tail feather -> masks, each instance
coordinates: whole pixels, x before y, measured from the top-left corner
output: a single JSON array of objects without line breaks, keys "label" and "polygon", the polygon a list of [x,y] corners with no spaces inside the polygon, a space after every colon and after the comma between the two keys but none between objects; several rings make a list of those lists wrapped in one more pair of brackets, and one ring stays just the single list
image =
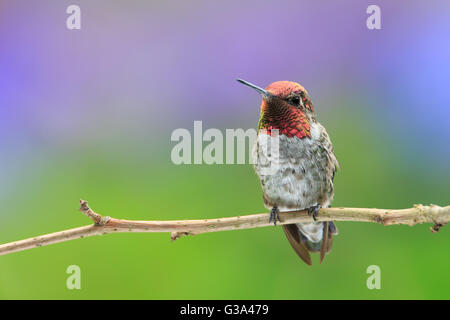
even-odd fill
[{"label": "tail feather", "polygon": [[326,254],[332,248],[328,248],[329,241],[328,239],[332,236],[329,231],[329,225],[328,221],[323,223],[323,237],[321,241],[322,242],[320,254],[320,263],[322,263],[324,258]]},{"label": "tail feather", "polygon": [[304,239],[301,239],[299,230],[296,224],[290,224],[286,225],[282,225],[284,231],[289,242],[294,250],[297,254],[306,264],[311,265],[312,265],[312,261],[309,252],[308,248]]},{"label": "tail feather", "polygon": [[321,264],[326,254],[331,251],[333,235],[339,234],[334,223],[330,221],[331,222],[323,222],[323,235],[322,239],[318,242],[313,242],[308,239],[302,232],[300,228],[295,224],[283,225],[283,229],[289,242],[299,257],[308,265],[312,265],[311,257],[309,252],[320,252],[320,262]]}]

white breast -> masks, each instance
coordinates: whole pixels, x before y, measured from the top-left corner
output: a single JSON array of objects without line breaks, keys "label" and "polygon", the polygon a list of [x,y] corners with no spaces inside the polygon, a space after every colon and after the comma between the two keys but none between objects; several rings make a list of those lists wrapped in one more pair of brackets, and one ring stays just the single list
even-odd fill
[{"label": "white breast", "polygon": [[279,136],[279,157],[271,149],[276,138],[263,134],[259,134],[254,146],[252,155],[253,159],[254,168],[260,179],[263,191],[265,206],[270,209],[276,205],[281,211],[298,210],[308,208],[317,204],[324,206],[328,206],[332,198],[332,193],[328,195],[332,178],[327,169],[329,160],[327,156],[323,154],[318,142],[320,135],[320,131],[318,127],[311,125],[311,138],[300,139],[297,137],[287,137],[283,135]]}]

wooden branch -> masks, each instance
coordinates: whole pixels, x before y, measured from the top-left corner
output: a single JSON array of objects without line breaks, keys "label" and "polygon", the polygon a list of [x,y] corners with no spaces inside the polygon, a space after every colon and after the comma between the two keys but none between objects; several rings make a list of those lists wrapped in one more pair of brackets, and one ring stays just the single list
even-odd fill
[{"label": "wooden branch", "polygon": [[[80,210],[92,220],[94,224],[17,241],[0,245],[0,255],[2,255],[60,242],[97,235],[122,232],[170,232],[172,241],[184,235],[193,235],[202,233],[272,226],[268,221],[268,213],[214,219],[166,221],[139,221],[116,219],[102,216],[89,208],[87,201],[80,200],[81,205]],[[319,221],[344,221],[373,222],[385,225],[393,225],[404,224],[412,226],[416,224],[429,223],[433,224],[431,231],[436,232],[450,221],[450,206],[442,207],[434,205],[427,206],[416,205],[412,208],[399,210],[356,208],[326,208],[320,209],[317,219]],[[313,221],[306,210],[298,211],[280,212],[281,224],[287,224]]]}]

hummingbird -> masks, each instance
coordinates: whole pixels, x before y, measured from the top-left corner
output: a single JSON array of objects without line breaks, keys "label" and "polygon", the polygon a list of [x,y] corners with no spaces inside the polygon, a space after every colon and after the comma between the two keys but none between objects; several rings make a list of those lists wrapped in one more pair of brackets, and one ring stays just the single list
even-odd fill
[{"label": "hummingbird", "polygon": [[[334,194],[333,181],[335,173],[339,166],[330,138],[324,127],[317,120],[311,99],[306,89],[298,83],[289,81],[281,81],[273,82],[264,89],[241,79],[236,80],[241,83],[254,89],[262,95],[257,137],[252,150],[252,158],[255,171],[259,177],[263,193],[263,199],[265,207],[270,210],[269,223],[280,221],[279,212],[305,210],[312,216],[313,221],[309,223],[286,224],[282,226],[287,239],[299,257],[308,265],[312,265],[310,252],[320,252],[320,263],[331,249],[333,236],[339,233],[333,221],[322,222],[316,221],[319,210],[330,206]],[[268,146],[276,137],[278,145],[277,155]],[[271,170],[266,170],[268,166],[273,166]]]}]

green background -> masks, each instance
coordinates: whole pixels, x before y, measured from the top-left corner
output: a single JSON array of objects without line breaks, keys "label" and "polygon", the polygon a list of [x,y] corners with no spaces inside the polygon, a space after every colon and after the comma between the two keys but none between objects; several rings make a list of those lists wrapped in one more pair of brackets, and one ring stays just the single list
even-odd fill
[{"label": "green background", "polygon": [[[316,255],[311,268],[299,260],[288,243],[280,227],[272,227],[204,234],[182,238],[172,243],[167,233],[117,234],[91,237],[7,255],[0,258],[0,297],[26,299],[257,299],[393,299],[403,298],[448,299],[450,281],[448,252],[449,230],[444,227],[438,234],[431,234],[428,225],[385,227],[372,223],[342,222],[338,224],[340,233],[334,240],[333,250],[320,265]],[[77,210],[79,197],[90,200],[91,207],[100,213],[118,218],[149,220],[214,218],[264,212],[259,182],[250,165],[174,166],[168,160],[171,151],[162,147],[151,153],[142,152],[131,143],[118,151],[89,149],[71,150],[59,155],[47,155],[38,169],[27,172],[27,177],[2,205],[9,217],[22,217],[3,221],[0,240],[5,242],[86,224],[90,221]],[[430,170],[425,174],[411,175],[398,159],[395,145],[388,142],[377,148],[366,142],[372,138],[367,127],[352,125],[352,131],[339,128],[329,119],[325,119],[343,169],[335,177],[335,206],[405,208],[417,203],[446,204],[450,176]],[[81,267],[81,290],[66,290],[66,268],[73,264]],[[381,269],[381,290],[368,290],[366,268],[377,264]],[[349,127],[357,119],[332,117],[334,123]],[[361,133],[355,136],[354,129]]]}]

